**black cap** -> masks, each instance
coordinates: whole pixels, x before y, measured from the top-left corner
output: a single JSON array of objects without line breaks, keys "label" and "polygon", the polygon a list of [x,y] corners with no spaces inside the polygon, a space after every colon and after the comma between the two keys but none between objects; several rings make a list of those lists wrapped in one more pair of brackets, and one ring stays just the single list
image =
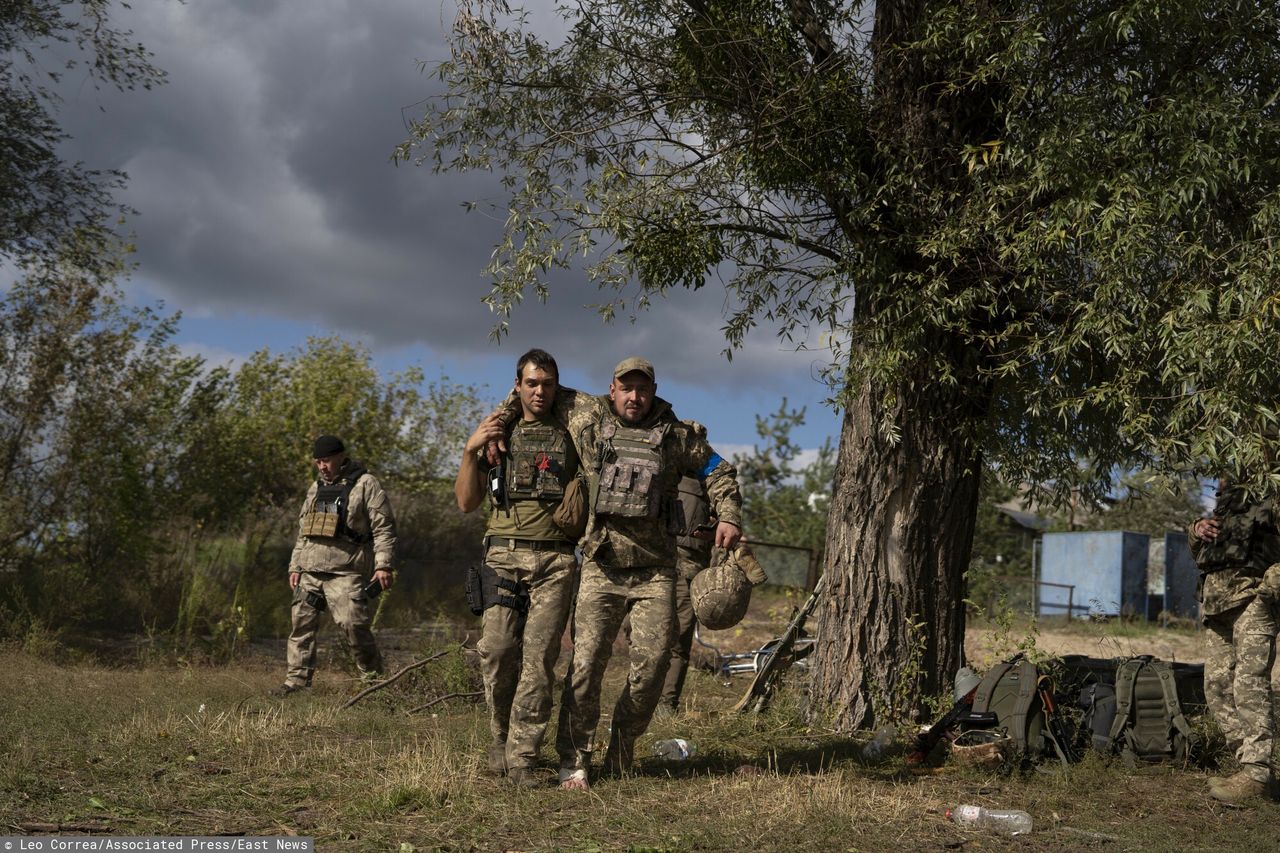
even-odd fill
[{"label": "black cap", "polygon": [[315,440],[313,447],[313,458],[318,459],[330,456],[345,451],[345,446],[342,440],[336,436],[328,435],[322,435]]}]

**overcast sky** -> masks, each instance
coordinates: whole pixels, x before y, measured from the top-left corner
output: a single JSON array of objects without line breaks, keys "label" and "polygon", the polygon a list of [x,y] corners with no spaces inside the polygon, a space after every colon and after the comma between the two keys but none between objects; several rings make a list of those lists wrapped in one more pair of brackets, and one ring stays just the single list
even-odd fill
[{"label": "overcast sky", "polygon": [[422,167],[392,165],[389,155],[438,83],[418,67],[448,57],[444,34],[453,16],[452,0],[133,0],[132,10],[116,10],[116,22],[133,29],[170,78],[159,90],[120,95],[83,85],[68,90],[61,119],[74,138],[68,154],[94,168],[119,168],[130,176],[123,200],[136,209],[137,270],[127,288],[131,298],[183,311],[179,342],[215,361],[235,360],[263,347],[286,351],[312,335],[337,334],[366,343],[387,370],[419,363],[429,375],[486,385],[495,398],[509,387],[516,357],[530,346],[542,346],[557,356],[565,383],[603,392],[613,363],[630,354],[647,355],[656,365],[660,394],[673,402],[679,415],[707,422],[713,443],[723,452],[755,442],[754,414],[775,411],[782,397],[808,408],[808,424],[796,437],[809,448],[838,433],[838,416],[820,402],[828,393],[815,376],[824,354],[800,351],[760,329],[730,364],[721,356],[725,295],[716,285],[677,294],[629,322],[606,325],[586,306],[602,298],[578,276],[565,274],[546,307],[527,303],[516,310],[510,337],[498,345],[488,337],[494,318],[480,301],[489,288],[483,273],[501,224],[460,206],[466,200],[502,201],[492,176],[439,176]]}]

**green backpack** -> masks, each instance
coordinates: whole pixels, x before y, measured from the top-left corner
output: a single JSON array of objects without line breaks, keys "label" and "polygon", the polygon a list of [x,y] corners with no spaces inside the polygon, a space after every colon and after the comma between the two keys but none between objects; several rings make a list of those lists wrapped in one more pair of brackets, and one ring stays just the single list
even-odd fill
[{"label": "green backpack", "polygon": [[1121,663],[1116,672],[1115,695],[1115,712],[1106,746],[1111,749],[1118,749],[1127,762],[1134,763],[1135,759],[1154,761],[1169,759],[1182,762],[1191,757],[1197,745],[1197,739],[1182,711],[1175,674],[1169,663],[1145,655],[1131,658]]},{"label": "green backpack", "polygon": [[995,665],[985,674],[975,691],[971,719],[977,720],[985,715],[995,714],[994,729],[1009,738],[1014,751],[1022,757],[1034,759],[1053,750],[1054,744],[1047,727],[1044,707],[1039,692],[1041,674],[1035,664],[1018,656],[1008,661]]}]

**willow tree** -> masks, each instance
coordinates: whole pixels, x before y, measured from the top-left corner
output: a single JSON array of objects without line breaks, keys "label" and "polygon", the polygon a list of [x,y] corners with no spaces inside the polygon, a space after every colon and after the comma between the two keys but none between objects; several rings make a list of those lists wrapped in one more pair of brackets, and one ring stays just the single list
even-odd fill
[{"label": "willow tree", "polygon": [[1280,120],[1280,16],[1276,4],[1205,0],[1085,0],[838,3],[815,0],[569,0],[549,24],[494,0],[462,0],[452,35],[452,58],[435,68],[444,86],[398,154],[451,170],[492,170],[503,175],[505,234],[493,257],[490,305],[503,317],[527,292],[542,296],[559,270],[580,263],[601,286],[640,300],[676,289],[724,286],[729,303],[723,331],[731,348],[766,318],[783,333],[828,334],[843,420],[826,551],[827,595],[821,607],[811,697],[842,728],[864,725],[883,709],[880,699],[938,691],[962,661],[964,577],[972,541],[979,470],[992,465],[1008,480],[1080,488],[1078,458],[1090,459],[1086,491],[1106,491],[1111,472],[1141,465],[1162,469],[1253,471],[1261,484],[1259,427],[1274,423],[1280,263],[1271,243],[1280,212]]}]

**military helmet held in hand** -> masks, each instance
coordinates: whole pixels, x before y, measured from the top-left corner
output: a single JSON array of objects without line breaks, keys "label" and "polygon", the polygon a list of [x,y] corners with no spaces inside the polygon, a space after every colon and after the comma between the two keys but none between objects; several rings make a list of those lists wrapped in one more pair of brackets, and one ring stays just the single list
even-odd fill
[{"label": "military helmet held in hand", "polygon": [[738,625],[749,607],[751,588],[768,579],[760,564],[747,546],[740,543],[719,563],[700,572],[693,578],[690,587],[690,595],[697,621],[709,630],[722,630]]}]

